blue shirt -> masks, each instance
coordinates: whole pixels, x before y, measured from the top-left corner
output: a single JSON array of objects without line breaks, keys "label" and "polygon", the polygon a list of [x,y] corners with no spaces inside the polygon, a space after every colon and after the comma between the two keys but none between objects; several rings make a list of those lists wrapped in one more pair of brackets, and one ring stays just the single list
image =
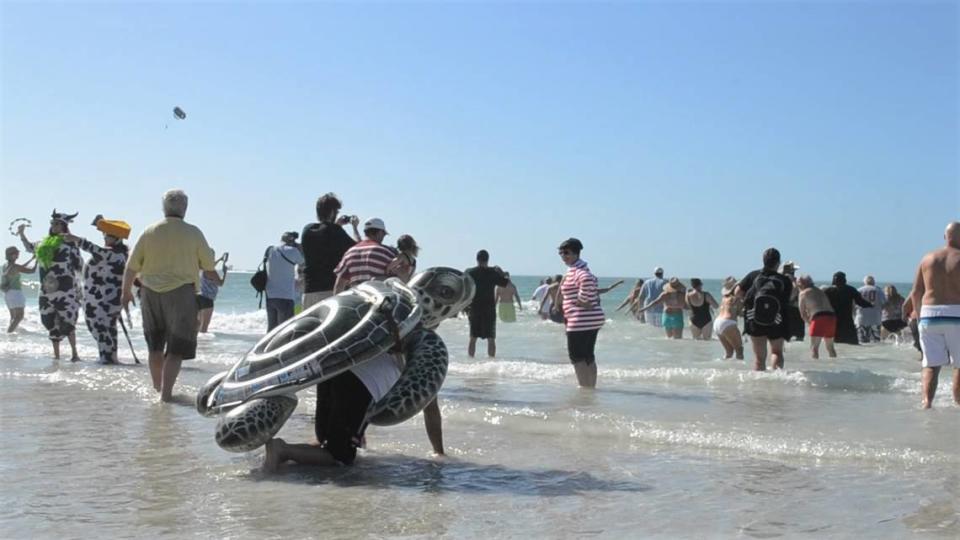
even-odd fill
[{"label": "blue shirt", "polygon": [[[641,287],[641,294],[644,299],[644,307],[648,305],[658,298],[663,291],[664,286],[667,282],[665,279],[656,277],[646,280]],[[662,304],[650,309],[650,311],[662,311]]]},{"label": "blue shirt", "polygon": [[266,292],[267,298],[294,300],[298,294],[295,285],[295,265],[304,263],[303,254],[295,247],[287,245],[279,245],[270,248],[266,266],[268,277]]}]

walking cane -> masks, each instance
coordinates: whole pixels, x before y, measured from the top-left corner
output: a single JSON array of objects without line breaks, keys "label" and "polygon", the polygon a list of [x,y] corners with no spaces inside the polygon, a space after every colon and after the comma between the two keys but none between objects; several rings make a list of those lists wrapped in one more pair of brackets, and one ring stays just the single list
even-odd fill
[{"label": "walking cane", "polygon": [[[121,327],[131,349],[136,364],[142,364],[139,360],[136,355],[135,350],[128,332],[126,325],[123,320],[123,318],[121,315],[120,320]],[[128,319],[130,319],[130,314],[128,309],[126,312]],[[130,320],[130,325],[132,328],[132,320]]]}]

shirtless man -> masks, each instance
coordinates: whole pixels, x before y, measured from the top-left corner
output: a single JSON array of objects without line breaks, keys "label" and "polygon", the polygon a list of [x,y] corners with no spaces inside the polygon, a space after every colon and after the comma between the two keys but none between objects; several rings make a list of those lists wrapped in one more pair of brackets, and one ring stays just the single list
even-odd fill
[{"label": "shirtless man", "polygon": [[[927,409],[931,407],[937,389],[940,367],[951,363],[954,367],[953,388],[954,401],[960,406],[960,222],[954,221],[947,225],[944,235],[947,246],[924,255],[918,268],[913,289],[910,296],[913,306],[919,306],[919,334],[923,353],[922,374],[923,408]],[[916,310],[912,316],[917,317]]]},{"label": "shirtless man", "polygon": [[797,280],[797,285],[800,291],[798,299],[800,314],[803,321],[809,324],[809,331],[811,338],[811,357],[819,360],[819,349],[821,340],[823,340],[829,357],[833,358],[837,356],[834,344],[834,339],[836,335],[837,318],[827,295],[813,284],[813,279],[808,275],[802,275]]},{"label": "shirtless man", "polygon": [[[516,287],[511,280],[505,286],[499,286],[495,288],[495,294],[498,305],[498,314],[501,321],[507,323],[516,322],[516,311],[513,304],[515,300],[519,310],[523,310],[522,302]],[[505,271],[504,276],[510,280],[510,274]]]}]

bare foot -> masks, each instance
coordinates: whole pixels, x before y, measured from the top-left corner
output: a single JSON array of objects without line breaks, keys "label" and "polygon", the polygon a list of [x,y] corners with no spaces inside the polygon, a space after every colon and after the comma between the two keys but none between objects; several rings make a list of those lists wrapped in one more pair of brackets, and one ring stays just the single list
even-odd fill
[{"label": "bare foot", "polygon": [[263,473],[271,474],[277,472],[280,464],[280,456],[282,448],[285,443],[282,439],[275,438],[268,441],[265,446],[265,455],[263,464],[261,469]]}]

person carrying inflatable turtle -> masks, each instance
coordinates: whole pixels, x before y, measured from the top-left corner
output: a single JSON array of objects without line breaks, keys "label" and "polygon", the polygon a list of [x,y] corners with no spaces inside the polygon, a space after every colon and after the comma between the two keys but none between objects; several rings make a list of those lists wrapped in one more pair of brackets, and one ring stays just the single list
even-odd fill
[{"label": "person carrying inflatable turtle", "polygon": [[80,295],[78,275],[83,265],[83,259],[77,246],[64,241],[64,235],[69,234],[69,225],[78,214],[67,215],[54,210],[51,215],[49,235],[39,242],[31,242],[24,233],[25,224],[19,225],[17,232],[26,250],[35,255],[40,267],[41,291],[38,304],[42,323],[47,330],[53,346],[54,358],[59,360],[60,352],[60,341],[67,336],[71,349],[71,361],[79,361],[76,345],[75,328],[80,306]]},{"label": "person carrying inflatable turtle", "polygon": [[129,250],[122,240],[129,238],[130,228],[125,222],[105,220],[102,215],[97,215],[92,224],[103,233],[104,247],[99,246],[86,239],[69,234],[62,235],[65,241],[75,245],[92,255],[84,267],[84,309],[86,324],[98,346],[100,364],[118,364],[117,357],[118,338],[117,323],[122,311],[120,301],[122,281]]}]

